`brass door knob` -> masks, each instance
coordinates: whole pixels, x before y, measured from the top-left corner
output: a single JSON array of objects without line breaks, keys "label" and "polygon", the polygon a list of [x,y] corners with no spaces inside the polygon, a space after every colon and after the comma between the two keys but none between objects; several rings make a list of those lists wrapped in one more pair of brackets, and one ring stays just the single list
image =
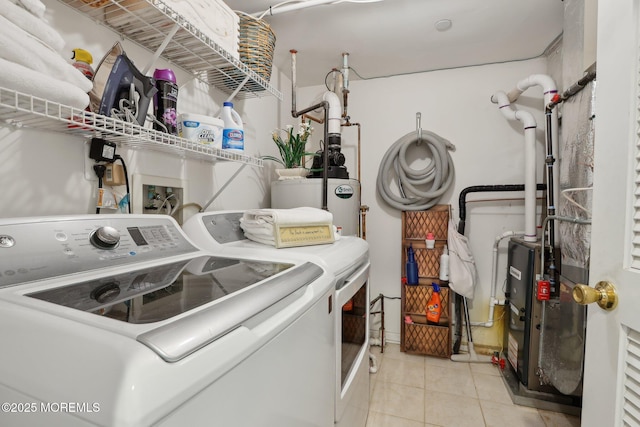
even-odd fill
[{"label": "brass door knob", "polygon": [[615,287],[612,283],[605,281],[599,281],[594,288],[581,284],[577,284],[573,289],[572,295],[575,302],[582,305],[586,305],[595,302],[603,309],[609,311],[616,308],[618,300],[617,293]]}]

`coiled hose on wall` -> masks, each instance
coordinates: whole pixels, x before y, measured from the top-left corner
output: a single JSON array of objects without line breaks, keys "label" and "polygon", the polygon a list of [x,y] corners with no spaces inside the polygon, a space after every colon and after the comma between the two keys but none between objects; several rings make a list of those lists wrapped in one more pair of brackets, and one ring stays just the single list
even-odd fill
[{"label": "coiled hose on wall", "polygon": [[[454,165],[448,150],[455,151],[455,147],[452,143],[432,132],[423,130],[420,136],[417,130],[407,134],[395,142],[384,155],[379,168],[376,187],[379,194],[390,206],[399,210],[425,210],[435,206],[454,180]],[[408,148],[414,144],[430,151],[432,160],[422,169],[414,169],[409,166],[406,157]],[[391,181],[390,174],[394,170],[397,179],[399,196],[391,191],[390,185]]]}]

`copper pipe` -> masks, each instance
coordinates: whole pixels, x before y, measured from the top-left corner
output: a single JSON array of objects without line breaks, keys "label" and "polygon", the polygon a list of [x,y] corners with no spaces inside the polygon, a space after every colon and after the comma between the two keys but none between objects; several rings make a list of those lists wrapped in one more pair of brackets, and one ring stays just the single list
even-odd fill
[{"label": "copper pipe", "polygon": [[322,124],[324,123],[324,119],[319,119],[313,116],[307,114],[303,114],[305,115],[302,115],[302,119],[308,119],[320,124]]},{"label": "copper pipe", "polygon": [[293,49],[290,50],[291,56],[291,66],[292,74],[291,72],[292,94],[292,116],[296,118],[295,113],[297,111],[296,104],[296,91],[297,81],[296,62],[297,50]]},{"label": "copper pipe", "polygon": [[364,240],[366,240],[366,214],[370,208],[366,205],[361,205],[360,210],[361,222],[360,237]]}]

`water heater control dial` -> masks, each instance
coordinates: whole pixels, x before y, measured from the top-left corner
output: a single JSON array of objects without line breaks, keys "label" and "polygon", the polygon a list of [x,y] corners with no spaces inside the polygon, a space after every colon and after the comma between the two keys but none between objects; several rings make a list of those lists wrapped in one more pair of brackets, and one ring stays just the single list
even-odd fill
[{"label": "water heater control dial", "polygon": [[90,241],[92,245],[100,249],[111,249],[116,248],[120,241],[120,235],[117,229],[113,227],[109,226],[102,226],[95,230],[90,236]]}]

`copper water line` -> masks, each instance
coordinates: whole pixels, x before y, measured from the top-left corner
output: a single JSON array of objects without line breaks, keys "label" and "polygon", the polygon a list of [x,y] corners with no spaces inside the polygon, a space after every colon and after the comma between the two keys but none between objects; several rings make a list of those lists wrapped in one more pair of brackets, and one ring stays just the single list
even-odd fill
[{"label": "copper water line", "polygon": [[320,124],[324,124],[324,120],[323,119],[319,119],[313,116],[307,114],[303,114],[301,117],[302,121],[304,121],[304,119],[309,119]]},{"label": "copper water line", "polygon": [[366,214],[370,208],[366,205],[361,205],[360,209],[361,223],[360,237],[364,240],[366,240]]}]

